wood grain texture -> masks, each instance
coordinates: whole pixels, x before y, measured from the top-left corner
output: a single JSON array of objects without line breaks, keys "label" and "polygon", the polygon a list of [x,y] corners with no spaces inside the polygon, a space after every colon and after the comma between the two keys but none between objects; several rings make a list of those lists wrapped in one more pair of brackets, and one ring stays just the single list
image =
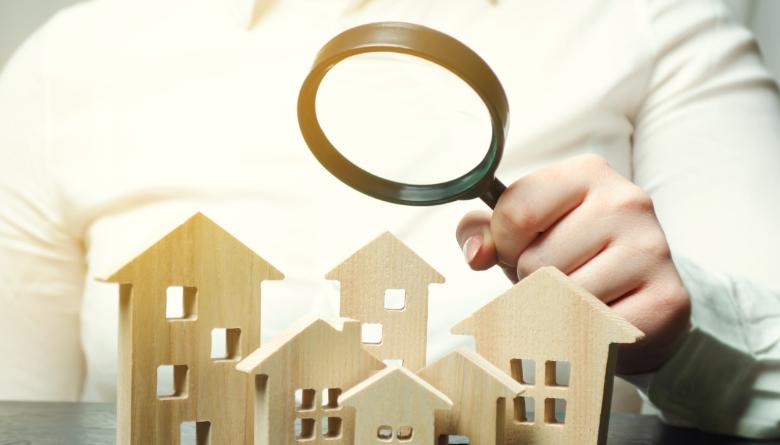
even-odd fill
[{"label": "wood grain texture", "polygon": [[[451,333],[475,336],[477,353],[525,385],[524,394],[514,402],[514,415],[506,420],[507,443],[527,445],[569,444],[588,445],[603,445],[607,434],[609,409],[617,349],[615,343],[634,343],[644,337],[642,332],[610,310],[605,304],[556,269],[548,267],[538,270],[455,326]],[[570,365],[570,380],[562,385],[556,378],[556,366]],[[565,418],[562,423],[555,416],[556,400],[565,401]],[[525,403],[533,403],[533,420],[526,415]],[[521,360],[533,360],[533,366],[522,371]]]},{"label": "wood grain texture", "polygon": [[439,445],[447,445],[441,436],[457,435],[466,436],[471,445],[503,445],[506,414],[511,417],[513,400],[522,394],[523,386],[508,375],[470,349],[463,349],[451,353],[419,371],[418,375],[450,398],[453,403],[452,409],[447,411],[437,411],[435,435],[439,440]]},{"label": "wood grain texture", "polygon": [[[360,322],[347,319],[340,319],[330,322],[319,319],[306,318],[296,323],[276,338],[265,344],[238,364],[237,369],[254,376],[255,419],[254,426],[258,445],[291,445],[299,443],[296,437],[296,419],[300,419],[299,424],[304,430],[299,438],[308,445],[353,445],[354,412],[338,404],[338,395],[369,377],[385,365],[362,348],[360,338]],[[323,419],[329,419],[328,426],[332,429],[323,431]],[[328,404],[323,406],[323,394],[328,394]],[[295,394],[299,389],[301,393],[297,403]]]},{"label": "wood grain texture", "polygon": [[353,407],[356,411],[355,444],[382,443],[379,436],[382,429],[391,431],[392,437],[386,442],[414,445],[432,445],[436,442],[434,436],[435,416],[436,410],[449,410],[452,406],[451,400],[444,394],[408,370],[402,367],[388,367],[345,392],[339,400],[344,406]]},{"label": "wood grain texture", "polygon": [[[199,212],[104,281],[120,283],[119,348],[117,411],[117,443],[122,445],[179,444],[181,423],[186,421],[209,422],[207,435],[201,423],[201,444],[253,444],[252,380],[234,369],[238,359],[259,347],[260,334],[260,282],[282,279],[281,273],[205,216]],[[235,346],[234,357],[215,361],[211,357],[212,329],[227,328],[239,330],[238,338],[228,336]],[[169,286],[183,286],[185,315],[179,319],[166,319],[166,291]],[[162,365],[175,365],[176,392],[173,396],[160,398],[157,394],[157,368]]]},{"label": "wood grain texture", "polygon": [[[380,360],[403,360],[403,366],[415,371],[425,366],[427,335],[428,289],[429,283],[443,283],[444,279],[441,275],[391,233],[386,232],[355,253],[326,275],[326,279],[341,281],[340,316],[359,320],[364,323],[381,324],[384,330],[381,343],[363,345]],[[386,310],[384,302],[386,289],[404,289],[406,297],[404,309],[399,310]]]}]

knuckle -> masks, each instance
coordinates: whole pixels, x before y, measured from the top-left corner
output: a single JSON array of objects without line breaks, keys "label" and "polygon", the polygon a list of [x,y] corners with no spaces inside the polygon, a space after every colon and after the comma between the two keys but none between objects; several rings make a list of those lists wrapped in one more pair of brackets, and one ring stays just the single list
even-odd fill
[{"label": "knuckle", "polygon": [[529,249],[521,254],[517,262],[517,269],[518,275],[523,276],[529,275],[545,265],[542,257],[534,251]]},{"label": "knuckle", "polygon": [[664,310],[671,314],[682,314],[683,316],[690,314],[691,306],[690,299],[687,291],[683,285],[676,280],[671,283],[661,287],[657,291],[657,296],[656,296],[659,306],[664,308]]},{"label": "knuckle", "polygon": [[648,234],[645,234],[636,238],[634,242],[634,247],[641,252],[655,258],[671,258],[671,252],[667,241],[662,232],[659,230]]},{"label": "knuckle", "polygon": [[592,153],[588,153],[579,156],[577,160],[580,165],[585,168],[592,171],[602,170],[609,167],[608,161],[603,157],[597,154]]},{"label": "knuckle", "polygon": [[619,211],[637,212],[646,213],[655,211],[651,197],[643,190],[639,187],[633,184],[630,184],[622,189],[620,192],[615,192],[611,202],[611,207]]},{"label": "knuckle", "polygon": [[537,215],[528,208],[518,203],[514,205],[505,206],[497,212],[498,223],[511,233],[525,233],[535,231],[539,223],[539,219]]}]

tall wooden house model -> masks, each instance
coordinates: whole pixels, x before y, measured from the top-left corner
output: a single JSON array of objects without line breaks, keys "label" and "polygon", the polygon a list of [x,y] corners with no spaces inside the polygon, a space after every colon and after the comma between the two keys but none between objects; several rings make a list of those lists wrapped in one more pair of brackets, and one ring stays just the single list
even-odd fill
[{"label": "tall wooden house model", "polygon": [[[199,444],[253,444],[253,380],[235,369],[237,362],[259,346],[260,330],[260,282],[282,279],[281,273],[205,216],[199,212],[109,277],[106,281],[120,284],[119,345],[117,421],[117,443],[124,445],[178,445],[181,423],[195,421]],[[171,388],[159,391],[158,378],[172,382]],[[172,314],[168,306],[178,306],[179,314]],[[221,355],[213,356],[211,351],[220,351]]]},{"label": "tall wooden house model", "polygon": [[444,278],[434,269],[391,233],[386,232],[358,251],[326,275],[327,279],[341,281],[340,316],[360,320],[363,324],[363,339],[365,348],[379,359],[404,366],[411,370],[416,371],[425,365],[427,339],[428,285],[432,283],[444,283]]}]

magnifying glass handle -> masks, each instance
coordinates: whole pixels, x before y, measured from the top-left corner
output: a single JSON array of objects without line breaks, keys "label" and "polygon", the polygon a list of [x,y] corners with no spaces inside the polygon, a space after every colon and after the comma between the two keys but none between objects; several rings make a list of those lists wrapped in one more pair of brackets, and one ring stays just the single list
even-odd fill
[{"label": "magnifying glass handle", "polygon": [[502,193],[506,190],[506,186],[502,182],[496,178],[493,179],[488,190],[483,194],[479,197],[492,209],[495,208],[497,202]]}]

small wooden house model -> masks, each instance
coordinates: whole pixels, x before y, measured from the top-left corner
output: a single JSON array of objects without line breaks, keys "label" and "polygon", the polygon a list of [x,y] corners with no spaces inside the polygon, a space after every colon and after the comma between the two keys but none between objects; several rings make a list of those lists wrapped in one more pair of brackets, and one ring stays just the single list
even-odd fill
[{"label": "small wooden house model", "polygon": [[[253,444],[253,406],[251,397],[253,381],[234,369],[238,360],[258,347],[260,335],[260,283],[264,280],[283,279],[281,273],[205,216],[199,212],[109,277],[106,281],[120,284],[117,425],[117,443],[124,445],[179,445],[182,422],[196,422],[198,444]],[[171,388],[161,393],[158,380],[166,379],[165,372],[170,374]],[[171,306],[176,306],[178,313],[172,313]]]},{"label": "small wooden house model", "polygon": [[419,371],[418,375],[450,398],[453,404],[452,410],[436,412],[435,436],[439,445],[447,445],[450,436],[466,436],[470,444],[479,445],[501,445],[505,443],[504,432],[507,415],[512,416],[513,401],[523,393],[523,386],[508,375],[471,350],[462,349],[451,353]]},{"label": "small wooden house model", "polygon": [[416,371],[425,365],[427,337],[428,289],[429,283],[443,283],[445,279],[441,275],[391,233],[386,232],[354,254],[326,275],[327,279],[341,281],[340,316],[360,320],[363,324],[363,341],[366,349],[380,359],[394,362],[399,361],[409,369]]},{"label": "small wooden house model", "polygon": [[514,401],[514,416],[506,422],[508,444],[536,445],[551,444],[603,445],[606,441],[612,388],[618,344],[633,343],[643,338],[643,333],[610,310],[606,305],[555,268],[547,267],[538,270],[455,326],[451,333],[475,336],[477,352],[523,385],[524,394]]},{"label": "small wooden house model", "polygon": [[238,370],[254,376],[255,421],[254,426],[257,445],[272,445],[305,443],[309,445],[353,445],[354,412],[344,409],[339,402],[339,397],[343,391],[356,385],[384,367],[383,363],[364,350],[361,344],[360,322],[347,319],[339,319],[331,323],[323,320],[307,318],[298,322],[276,338],[255,351],[237,365]]},{"label": "small wooden house model", "polygon": [[449,410],[453,405],[448,397],[407,369],[393,366],[378,373],[345,392],[339,400],[342,405],[355,408],[356,412],[355,444],[391,443],[417,445],[435,445],[434,426],[436,410]]}]

